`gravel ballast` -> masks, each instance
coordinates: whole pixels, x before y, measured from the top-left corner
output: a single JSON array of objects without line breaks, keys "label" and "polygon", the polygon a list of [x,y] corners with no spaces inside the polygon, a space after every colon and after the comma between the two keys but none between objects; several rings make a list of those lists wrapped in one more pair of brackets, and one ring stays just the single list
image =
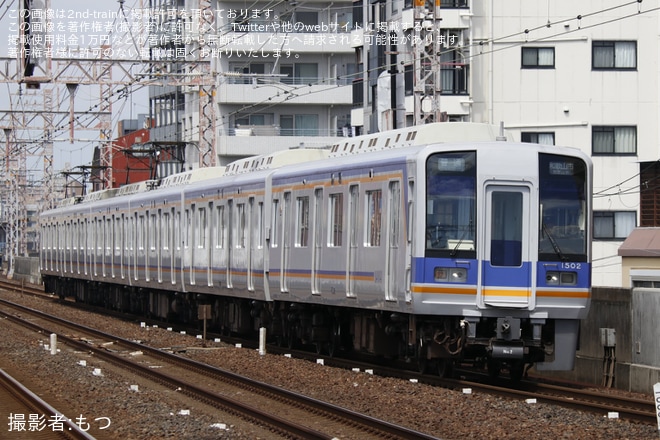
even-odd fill
[{"label": "gravel ballast", "polygon": [[[311,362],[272,354],[260,355],[257,350],[239,348],[221,343],[209,343],[215,349],[202,349],[203,341],[192,335],[184,335],[161,328],[146,327],[48,302],[43,299],[2,291],[2,297],[129,339],[137,340],[156,347],[190,347],[185,354],[200,361],[388,421],[445,439],[633,439],[658,438],[657,426],[633,423],[596,414],[580,412],[542,403],[530,403],[478,393],[468,394],[403,380],[332,368]],[[60,410],[73,412],[70,417],[84,416],[90,425],[90,433],[100,439],[191,439],[270,438],[268,432],[245,421],[197,403],[173,390],[131,376],[97,360],[85,353],[75,353],[63,346],[58,354],[52,355],[43,346],[49,337],[27,332],[1,319],[0,366],[32,389],[39,389],[44,398]],[[6,419],[0,430],[0,439],[8,431]],[[110,419],[110,426],[101,430]]]}]

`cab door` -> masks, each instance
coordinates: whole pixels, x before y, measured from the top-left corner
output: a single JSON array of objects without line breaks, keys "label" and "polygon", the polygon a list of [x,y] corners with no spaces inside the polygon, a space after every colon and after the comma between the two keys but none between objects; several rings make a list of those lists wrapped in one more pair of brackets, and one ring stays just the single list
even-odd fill
[{"label": "cab door", "polygon": [[530,261],[532,253],[532,237],[530,201],[531,188],[527,185],[488,184],[485,189],[486,205],[484,226],[485,228],[481,259],[482,263],[481,277],[482,281],[479,296],[479,307],[527,308],[533,305],[535,292],[532,287],[532,265]]}]

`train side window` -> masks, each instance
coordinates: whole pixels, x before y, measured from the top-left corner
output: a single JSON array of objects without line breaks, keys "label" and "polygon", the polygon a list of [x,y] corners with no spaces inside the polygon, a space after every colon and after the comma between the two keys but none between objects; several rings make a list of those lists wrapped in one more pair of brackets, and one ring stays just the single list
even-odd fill
[{"label": "train side window", "polygon": [[380,190],[366,191],[367,202],[366,206],[367,210],[366,217],[366,239],[365,246],[370,247],[376,247],[380,246],[381,230],[382,198],[382,191]]},{"label": "train side window", "polygon": [[181,250],[181,212],[177,210],[173,215],[173,223],[174,235],[173,233],[174,239],[173,248],[177,250]]},{"label": "train side window", "polygon": [[271,232],[272,236],[270,242],[271,249],[278,247],[279,239],[279,230],[280,214],[279,199],[273,199],[272,204],[272,221]]},{"label": "train side window", "polygon": [[121,251],[121,244],[124,239],[122,232],[121,225],[121,218],[113,216],[114,220],[114,243],[113,241],[115,251],[118,253]]},{"label": "train side window", "polygon": [[308,195],[303,197],[297,197],[297,218],[296,226],[297,236],[296,245],[300,247],[307,247],[309,238],[309,199]]},{"label": "train side window", "polygon": [[390,223],[389,227],[390,239],[390,247],[394,248],[398,247],[398,243],[401,212],[400,213],[401,196],[400,185],[399,181],[391,181],[389,184],[389,211]]},{"label": "train side window", "polygon": [[138,234],[137,241],[138,245],[137,246],[139,250],[144,250],[145,246],[145,219],[144,215],[140,215],[139,217]]},{"label": "train side window", "polygon": [[314,204],[313,233],[313,243],[312,245],[316,248],[321,248],[323,243],[323,226],[325,226],[323,219],[324,214],[323,207],[324,199],[323,188],[316,188],[314,191]]},{"label": "train side window", "polygon": [[216,248],[221,249],[225,247],[225,242],[227,230],[226,230],[225,207],[224,205],[216,207]]},{"label": "train side window", "polygon": [[257,219],[256,217],[257,222],[255,227],[257,235],[257,241],[256,245],[258,249],[263,248],[264,244],[264,204],[261,200],[258,204],[257,213]]},{"label": "train side window", "polygon": [[111,217],[105,218],[106,240],[105,246],[107,254],[109,255],[113,249],[114,241],[114,233],[113,235],[114,229],[112,219]]},{"label": "train side window", "polygon": [[156,251],[156,234],[158,229],[157,226],[157,214],[152,212],[149,217],[149,247],[151,251]]},{"label": "train side window", "polygon": [[197,230],[198,235],[197,248],[205,248],[206,244],[207,228],[208,227],[207,222],[207,213],[205,207],[201,207],[198,209]]},{"label": "train side window", "polygon": [[183,248],[187,249],[188,248],[191,229],[191,214],[189,209],[186,209],[184,215],[184,223],[183,227],[184,231],[183,236]]},{"label": "train side window", "polygon": [[343,193],[329,194],[329,226],[328,231],[329,235],[328,240],[329,246],[334,247],[338,247],[342,246],[343,222]]},{"label": "train side window", "polygon": [[136,222],[137,214],[134,215],[130,217],[129,234],[129,245],[130,247],[129,249],[132,253],[136,247],[135,241],[136,239]]},{"label": "train side window", "polygon": [[87,250],[86,263],[85,270],[85,274],[88,274],[87,268],[89,268],[91,274],[91,265],[93,261],[94,241],[94,228],[95,226],[92,219],[86,218],[86,230],[87,238],[86,236]]},{"label": "train side window", "polygon": [[358,185],[352,185],[349,190],[350,204],[349,210],[350,222],[349,226],[350,242],[351,247],[358,247],[358,223],[359,189]]},{"label": "train side window", "polygon": [[236,206],[237,223],[236,221],[237,228],[236,230],[237,234],[236,247],[239,248],[245,248],[246,244],[246,228],[245,203],[238,203]]},{"label": "train side window", "polygon": [[163,222],[162,239],[162,246],[163,250],[169,250],[171,245],[170,244],[170,240],[171,226],[172,228],[171,222],[172,220],[169,212],[163,212],[162,215]]}]

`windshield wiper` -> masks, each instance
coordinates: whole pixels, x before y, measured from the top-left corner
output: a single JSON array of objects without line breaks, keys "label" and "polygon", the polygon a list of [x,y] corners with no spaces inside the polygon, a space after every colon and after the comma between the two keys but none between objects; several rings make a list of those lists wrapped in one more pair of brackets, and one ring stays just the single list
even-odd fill
[{"label": "windshield wiper", "polygon": [[556,241],[554,237],[549,231],[547,227],[543,221],[542,225],[542,229],[545,234],[550,242],[554,251],[561,261],[566,261],[567,257],[563,254],[560,247]]},{"label": "windshield wiper", "polygon": [[457,252],[465,237],[469,231],[472,231],[472,219],[470,219],[468,226],[463,232],[461,236],[453,249],[450,253],[450,256],[453,257],[455,256]]}]

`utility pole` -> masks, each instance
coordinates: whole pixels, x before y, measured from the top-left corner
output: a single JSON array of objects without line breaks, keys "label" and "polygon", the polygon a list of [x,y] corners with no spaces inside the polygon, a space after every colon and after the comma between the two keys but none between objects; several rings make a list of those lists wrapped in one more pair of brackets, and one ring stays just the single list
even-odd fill
[{"label": "utility pole", "polygon": [[414,34],[416,43],[413,44],[414,60],[414,96],[415,100],[414,111],[414,117],[415,125],[420,125],[432,122],[439,122],[443,119],[440,107],[441,86],[440,39],[440,25],[441,21],[440,10],[440,0],[415,0],[415,6],[414,10],[415,22]]},{"label": "utility pole", "polygon": [[[21,238],[26,236],[25,204],[21,199],[20,188],[26,185],[26,158],[28,153],[43,158],[43,205],[40,210],[54,207],[54,197],[53,144],[61,140],[57,133],[68,127],[69,142],[80,140],[75,134],[81,130],[97,130],[101,155],[98,169],[102,188],[112,187],[112,103],[131,91],[132,86],[166,86],[196,88],[199,94],[199,127],[197,143],[200,154],[200,167],[216,165],[216,80],[209,54],[208,34],[215,32],[216,0],[200,0],[200,14],[192,17],[197,30],[196,40],[188,46],[185,70],[188,74],[171,74],[168,68],[172,60],[152,60],[147,56],[149,40],[141,33],[147,30],[140,24],[129,28],[141,35],[129,32],[134,56],[120,56],[112,45],[114,41],[94,47],[70,49],[65,55],[53,48],[52,17],[45,12],[52,11],[51,0],[21,0],[17,6],[17,56],[0,59],[5,67],[0,72],[0,83],[19,85],[19,101],[28,90],[36,99],[19,109],[13,108],[0,109],[0,128],[4,129],[7,155],[0,171],[0,179],[7,185],[0,192],[6,223],[8,253],[14,256],[27,252]],[[90,86],[98,89],[98,102],[83,108],[73,100],[81,88]],[[69,95],[69,109],[60,110],[63,104],[66,90]],[[42,136],[33,136],[35,130],[43,130]],[[123,15],[123,0],[118,0],[120,11]],[[137,10],[145,11],[141,1]]]}]

